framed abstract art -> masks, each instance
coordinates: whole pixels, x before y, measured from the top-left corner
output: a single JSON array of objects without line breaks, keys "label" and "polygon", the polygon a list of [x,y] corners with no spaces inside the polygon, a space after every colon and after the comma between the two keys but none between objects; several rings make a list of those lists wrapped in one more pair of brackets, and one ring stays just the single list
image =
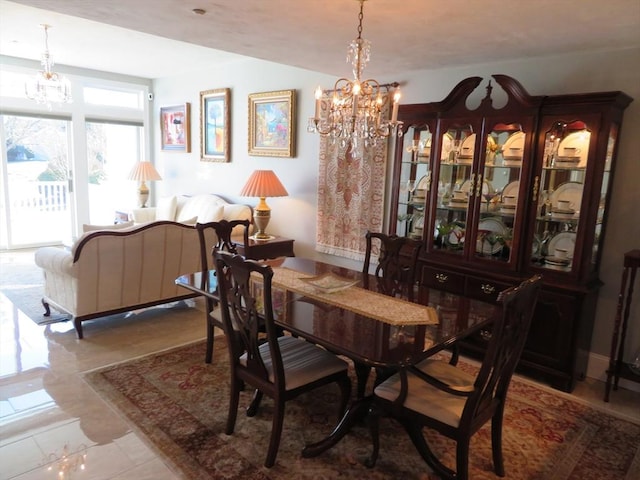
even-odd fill
[{"label": "framed abstract art", "polygon": [[250,155],[280,157],[295,157],[295,127],[296,123],[295,112],[295,90],[287,90],[249,94],[249,144],[248,149]]},{"label": "framed abstract art", "polygon": [[201,161],[222,162],[230,162],[230,88],[223,88],[204,91],[200,93],[200,123],[201,157]]},{"label": "framed abstract art", "polygon": [[190,152],[190,104],[186,103],[181,105],[164,107],[160,107],[161,137],[161,149],[167,151]]}]

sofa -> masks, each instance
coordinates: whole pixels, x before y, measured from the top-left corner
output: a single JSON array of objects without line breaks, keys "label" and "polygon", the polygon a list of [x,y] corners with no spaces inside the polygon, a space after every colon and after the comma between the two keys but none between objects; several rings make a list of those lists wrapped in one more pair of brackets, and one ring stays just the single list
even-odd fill
[{"label": "sofa", "polygon": [[[50,307],[72,315],[78,338],[83,339],[83,321],[108,315],[193,298],[195,294],[175,285],[175,279],[180,275],[202,270],[199,239],[195,224],[224,219],[251,219],[252,212],[249,206],[229,203],[215,195],[200,195],[193,197],[176,197],[176,211],[178,202],[181,206],[180,212],[189,217],[187,222],[151,219],[152,208],[145,209],[145,223],[96,227],[85,225],[84,232],[70,248],[44,247],[35,252],[35,263],[42,269],[45,278],[43,303],[46,315],[50,315]],[[217,240],[213,233],[204,240],[210,249]],[[174,213],[174,219],[186,219],[178,216]]]}]

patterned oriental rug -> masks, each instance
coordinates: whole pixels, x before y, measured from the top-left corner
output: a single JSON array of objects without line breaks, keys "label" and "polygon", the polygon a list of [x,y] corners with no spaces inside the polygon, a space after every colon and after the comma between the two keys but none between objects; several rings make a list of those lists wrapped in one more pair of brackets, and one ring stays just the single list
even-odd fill
[{"label": "patterned oriental rug", "polygon": [[[381,455],[374,469],[368,469],[362,464],[372,450],[370,436],[366,424],[358,425],[338,444],[317,458],[303,459],[300,453],[304,445],[321,439],[330,432],[336,421],[336,407],[339,396],[338,387],[331,385],[287,403],[282,439],[276,465],[268,470],[262,466],[266,454],[273,412],[271,400],[265,397],[257,417],[247,418],[243,410],[250,403],[251,391],[242,392],[235,433],[230,436],[224,434],[227,413],[229,366],[224,341],[217,341],[212,365],[203,363],[205,344],[200,342],[87,373],[84,377],[92,387],[128,419],[158,453],[185,478],[192,479],[381,479],[435,479],[417,453],[404,430],[391,419],[381,421]],[[604,413],[573,399],[568,395],[515,378],[512,383],[506,408],[503,444],[507,480],[636,480],[640,478],[640,426]],[[471,444],[470,477],[475,480],[498,479],[491,466],[490,428],[487,424],[474,436]],[[455,452],[454,443],[431,432],[429,437],[434,449],[453,464]],[[464,368],[475,368],[465,363]]]}]

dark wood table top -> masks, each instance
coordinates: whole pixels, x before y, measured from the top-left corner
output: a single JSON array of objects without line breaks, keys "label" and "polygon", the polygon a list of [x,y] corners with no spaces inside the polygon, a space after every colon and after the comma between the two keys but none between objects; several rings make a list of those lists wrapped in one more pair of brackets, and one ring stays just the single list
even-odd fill
[{"label": "dark wood table top", "polygon": [[[415,302],[434,307],[438,317],[438,324],[429,324],[425,316],[425,324],[416,323],[404,324],[397,317],[392,324],[339,307],[331,303],[331,295],[326,295],[325,299],[311,298],[302,294],[284,290],[274,284],[273,295],[276,323],[291,332],[323,346],[333,352],[347,356],[357,362],[374,367],[396,367],[413,364],[449,346],[457,340],[488,326],[496,313],[495,305],[431,288],[419,287]],[[363,273],[303,258],[287,258],[264,262],[276,267],[283,267],[311,275],[318,275],[330,272],[346,279],[361,279]],[[211,298],[217,299],[215,270],[183,275],[176,279],[176,284]]]}]

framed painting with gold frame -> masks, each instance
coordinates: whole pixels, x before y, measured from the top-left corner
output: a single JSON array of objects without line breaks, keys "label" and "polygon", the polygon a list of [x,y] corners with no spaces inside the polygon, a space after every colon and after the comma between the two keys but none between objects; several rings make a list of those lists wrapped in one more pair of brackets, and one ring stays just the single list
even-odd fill
[{"label": "framed painting with gold frame", "polygon": [[190,104],[186,103],[181,105],[162,107],[160,109],[161,139],[161,149],[167,151],[174,151],[190,153]]},{"label": "framed painting with gold frame", "polygon": [[295,128],[296,124],[295,111],[296,90],[285,90],[250,94],[249,99],[249,141],[248,150],[250,155],[280,157],[295,157]]},{"label": "framed painting with gold frame", "polygon": [[201,161],[220,162],[230,162],[230,88],[223,88],[221,89],[214,89],[200,92],[200,135]]}]

